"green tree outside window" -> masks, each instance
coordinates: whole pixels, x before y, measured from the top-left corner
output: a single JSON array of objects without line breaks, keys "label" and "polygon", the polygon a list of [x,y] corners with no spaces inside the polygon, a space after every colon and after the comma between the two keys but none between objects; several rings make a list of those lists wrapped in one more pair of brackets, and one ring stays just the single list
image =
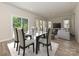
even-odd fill
[{"label": "green tree outside window", "polygon": [[13,27],[16,28],[23,28],[26,33],[28,30],[28,19],[19,17],[13,16]]}]

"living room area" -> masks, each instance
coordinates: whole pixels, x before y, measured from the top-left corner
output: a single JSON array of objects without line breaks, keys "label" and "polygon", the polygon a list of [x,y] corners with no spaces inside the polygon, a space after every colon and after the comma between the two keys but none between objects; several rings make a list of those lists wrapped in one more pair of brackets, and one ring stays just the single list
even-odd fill
[{"label": "living room area", "polygon": [[31,56],[79,56],[79,33],[78,29],[79,22],[78,24],[79,7],[79,3],[77,2],[0,2],[0,25],[1,23],[0,28],[0,56]]}]

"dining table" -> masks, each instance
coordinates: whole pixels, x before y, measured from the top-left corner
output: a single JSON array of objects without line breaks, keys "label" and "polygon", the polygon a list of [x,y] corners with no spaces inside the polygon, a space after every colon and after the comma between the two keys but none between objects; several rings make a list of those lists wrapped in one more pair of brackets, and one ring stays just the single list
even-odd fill
[{"label": "dining table", "polygon": [[25,35],[25,37],[30,37],[31,40],[32,38],[32,34],[28,33],[24,33]]},{"label": "dining table", "polygon": [[[42,36],[45,37],[47,32],[37,32],[33,35],[35,40],[36,40],[35,45],[36,43],[36,54],[38,54],[39,46],[39,40]],[[25,36],[30,36],[32,39],[32,34],[28,33],[25,33]]]}]

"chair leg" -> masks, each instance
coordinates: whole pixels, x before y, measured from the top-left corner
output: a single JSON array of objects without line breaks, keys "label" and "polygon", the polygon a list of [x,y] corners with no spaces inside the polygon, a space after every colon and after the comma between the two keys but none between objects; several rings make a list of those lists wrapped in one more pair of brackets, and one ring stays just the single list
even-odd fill
[{"label": "chair leg", "polygon": [[50,49],[52,52],[52,46],[50,44]]},{"label": "chair leg", "polygon": [[30,36],[30,39],[32,39],[32,36]]},{"label": "chair leg", "polygon": [[25,48],[23,48],[23,56],[25,56]]},{"label": "chair leg", "polygon": [[17,44],[16,51],[18,51],[18,41]]},{"label": "chair leg", "polygon": [[20,53],[20,45],[19,47],[18,56]]},{"label": "chair leg", "polygon": [[14,49],[15,47],[15,41],[14,43]]},{"label": "chair leg", "polygon": [[44,43],[43,46],[44,48]]},{"label": "chair leg", "polygon": [[47,56],[49,56],[49,52],[48,47],[47,45]]},{"label": "chair leg", "polygon": [[38,52],[40,48],[40,43],[38,43]]},{"label": "chair leg", "polygon": [[33,44],[33,53],[34,51],[34,42]]},{"label": "chair leg", "polygon": [[29,48],[31,46],[28,46],[28,50]]}]

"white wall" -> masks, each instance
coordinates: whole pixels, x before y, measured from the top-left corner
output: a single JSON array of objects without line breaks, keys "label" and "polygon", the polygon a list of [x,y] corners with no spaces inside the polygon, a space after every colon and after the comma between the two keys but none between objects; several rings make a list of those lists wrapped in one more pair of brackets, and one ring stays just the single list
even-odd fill
[{"label": "white wall", "polygon": [[75,35],[75,15],[74,13],[71,17],[70,24],[70,32]]},{"label": "white wall", "polygon": [[77,42],[79,43],[79,2],[75,10],[75,33]]},{"label": "white wall", "polygon": [[61,26],[63,29],[64,25],[63,19],[64,20],[70,20],[70,32],[73,34],[75,34],[75,21],[74,23],[75,20],[74,13],[69,14],[71,15],[67,15],[56,17],[52,19],[49,19],[53,22],[51,23],[61,23]]},{"label": "white wall", "polygon": [[8,39],[12,39],[12,35],[13,31],[12,33],[11,23],[12,19],[10,18],[13,16],[20,16],[28,18],[28,20],[30,24],[29,25],[29,30],[33,25],[35,20],[38,19],[45,19],[41,17],[34,14],[20,9],[6,4],[4,3],[0,3],[0,41],[3,41]]}]

